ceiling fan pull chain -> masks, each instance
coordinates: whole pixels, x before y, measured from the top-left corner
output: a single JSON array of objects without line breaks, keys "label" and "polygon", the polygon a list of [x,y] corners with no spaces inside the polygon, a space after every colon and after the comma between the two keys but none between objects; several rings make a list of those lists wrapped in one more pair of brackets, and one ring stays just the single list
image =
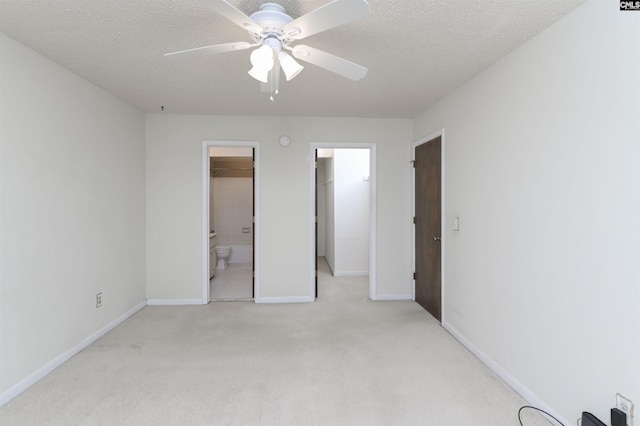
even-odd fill
[{"label": "ceiling fan pull chain", "polygon": [[279,93],[280,73],[280,68],[281,68],[280,64],[279,55],[275,53],[275,64],[274,68],[276,69],[275,74],[276,72],[275,85],[275,94],[278,95]]},{"label": "ceiling fan pull chain", "polygon": [[278,52],[275,52],[274,57],[274,65],[270,73],[271,92],[270,99],[271,103],[275,101],[274,95],[279,95],[280,71],[280,62]]}]

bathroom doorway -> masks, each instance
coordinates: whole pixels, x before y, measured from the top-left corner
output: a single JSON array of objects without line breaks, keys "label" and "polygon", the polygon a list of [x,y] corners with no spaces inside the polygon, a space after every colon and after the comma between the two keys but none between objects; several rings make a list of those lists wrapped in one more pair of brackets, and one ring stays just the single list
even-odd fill
[{"label": "bathroom doorway", "polygon": [[258,254],[255,249],[257,237],[258,223],[256,210],[258,189],[257,178],[257,147],[255,143],[221,142],[205,142],[207,176],[203,192],[206,216],[203,222],[207,234],[206,255],[207,272],[204,276],[203,291],[207,302],[255,300],[258,286],[257,279]]},{"label": "bathroom doorway", "polygon": [[311,242],[311,300],[322,300],[323,288],[318,282],[318,271],[324,271],[348,285],[360,286],[368,299],[376,300],[376,258],[375,253],[376,231],[376,213],[375,144],[353,143],[312,143],[311,148]]}]

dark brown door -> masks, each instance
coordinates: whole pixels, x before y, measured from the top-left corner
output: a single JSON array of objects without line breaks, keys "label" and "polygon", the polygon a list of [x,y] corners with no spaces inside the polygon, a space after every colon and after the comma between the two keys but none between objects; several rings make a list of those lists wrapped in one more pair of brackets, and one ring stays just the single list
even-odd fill
[{"label": "dark brown door", "polygon": [[441,322],[441,136],[418,146],[415,150],[415,249],[415,301]]}]

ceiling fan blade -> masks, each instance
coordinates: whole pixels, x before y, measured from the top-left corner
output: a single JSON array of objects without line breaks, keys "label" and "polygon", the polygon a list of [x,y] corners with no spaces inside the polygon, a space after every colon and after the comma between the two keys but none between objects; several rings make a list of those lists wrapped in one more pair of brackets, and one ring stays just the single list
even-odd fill
[{"label": "ceiling fan blade", "polygon": [[365,77],[369,69],[362,66],[320,50],[304,45],[296,45],[291,50],[294,57],[300,60],[307,62],[325,69],[350,79],[356,81]]},{"label": "ceiling fan blade", "polygon": [[246,42],[233,42],[229,43],[219,44],[195,48],[173,52],[164,54],[164,56],[182,55],[190,57],[202,56],[239,50],[244,50],[259,44],[253,44]]},{"label": "ceiling fan blade", "polygon": [[283,31],[287,40],[299,40],[312,35],[347,23],[354,20],[367,16],[370,12],[369,6],[366,0],[335,0],[302,16],[283,26]]},{"label": "ceiling fan blade", "polygon": [[248,16],[225,0],[199,0],[200,4],[213,10],[220,14],[244,29],[259,34],[262,32],[261,26]]}]

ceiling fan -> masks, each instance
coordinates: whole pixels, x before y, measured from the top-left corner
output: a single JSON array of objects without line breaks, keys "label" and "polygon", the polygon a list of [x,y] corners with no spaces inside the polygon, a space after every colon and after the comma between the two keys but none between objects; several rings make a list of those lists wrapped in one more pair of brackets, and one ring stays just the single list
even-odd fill
[{"label": "ceiling fan", "polygon": [[284,73],[287,81],[297,76],[304,67],[297,62],[293,58],[315,65],[355,81],[365,77],[368,69],[362,66],[320,50],[301,44],[292,45],[299,40],[363,17],[370,13],[369,6],[366,0],[334,0],[306,14],[295,19],[288,15],[284,7],[278,3],[264,2],[257,11],[248,16],[225,0],[199,0],[200,4],[215,11],[247,31],[254,43],[240,41],[207,46],[168,53],[164,56],[185,55],[201,55],[222,53],[258,47],[251,52],[250,59],[252,67],[247,73],[262,83],[271,83],[272,100],[274,94],[278,94],[280,67]]}]

